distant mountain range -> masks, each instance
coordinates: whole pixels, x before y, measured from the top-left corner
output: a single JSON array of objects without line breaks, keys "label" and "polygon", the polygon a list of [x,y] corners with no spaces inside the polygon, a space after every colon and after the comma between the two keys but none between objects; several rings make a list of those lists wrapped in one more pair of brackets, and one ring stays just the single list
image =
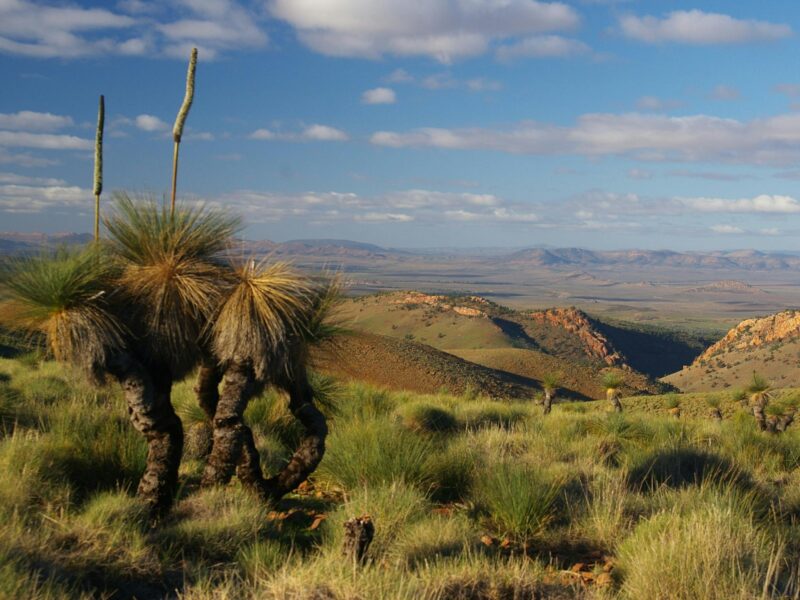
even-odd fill
[{"label": "distant mountain range", "polygon": [[[387,248],[378,245],[338,239],[303,239],[284,242],[242,240],[241,251],[247,254],[270,255],[288,258],[301,257],[326,259],[331,261],[353,259],[407,259],[428,260],[450,256],[456,256],[484,262],[511,265],[577,269],[617,267],[615,266],[665,267],[707,269],[769,270],[800,269],[800,255],[783,252],[763,252],[755,250],[684,252],[665,250],[628,250],[598,251],[579,248],[533,248],[503,252],[495,248],[488,252],[483,249],[453,251],[452,249],[422,250]],[[55,234],[0,232],[0,253],[22,252],[46,245],[86,243],[91,240],[90,234],[60,233]]]},{"label": "distant mountain range", "polygon": [[696,252],[681,252],[665,250],[652,251],[646,250],[596,251],[577,248],[564,248],[560,249],[530,249],[518,251],[502,258],[503,262],[551,267],[589,268],[589,267],[630,265],[687,268],[765,270],[800,269],[800,256],[783,253],[768,253],[752,250]]}]

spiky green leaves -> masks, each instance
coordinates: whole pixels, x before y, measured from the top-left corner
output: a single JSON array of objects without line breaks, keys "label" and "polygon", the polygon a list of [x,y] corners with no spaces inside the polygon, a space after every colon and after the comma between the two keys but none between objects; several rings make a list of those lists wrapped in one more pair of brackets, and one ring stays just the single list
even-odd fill
[{"label": "spiky green leaves", "polygon": [[765,406],[771,397],[772,387],[771,383],[762,376],[755,372],[747,388],[747,392],[750,396],[751,402],[754,404],[762,407]]},{"label": "spiky green leaves", "polygon": [[121,272],[118,279],[121,293],[130,304],[129,309],[136,322],[136,331],[147,346],[146,351],[156,361],[170,366],[175,377],[196,363],[198,342],[204,327],[221,302],[230,283],[230,272],[221,266],[220,256],[239,226],[239,220],[222,212],[200,208],[179,209],[173,216],[153,202],[136,202],[124,195],[117,195],[114,211],[105,221],[110,237],[109,244],[113,254],[119,260]]},{"label": "spiky green leaves", "polygon": [[609,371],[603,375],[602,380],[603,387],[609,390],[617,390],[623,383],[623,377],[619,374],[615,372]]},{"label": "spiky green leaves", "polygon": [[13,260],[4,267],[2,274],[3,295],[6,299],[0,307],[0,321],[7,327],[34,336],[43,336],[55,358],[75,363],[95,373],[104,367],[111,355],[123,348],[124,328],[109,308],[108,299],[113,286],[114,266],[96,247],[77,251],[64,249],[31,257]]},{"label": "spiky green leaves", "polygon": [[214,353],[222,363],[243,362],[251,365],[257,378],[262,380],[270,368],[274,370],[290,367],[289,362],[299,364],[307,362],[309,347],[327,342],[342,330],[331,319],[331,310],[340,296],[341,284],[338,278],[327,278],[321,281],[314,281],[296,272],[287,263],[249,262],[235,268],[236,282],[211,324]]},{"label": "spiky green leaves", "polygon": [[546,373],[542,378],[542,389],[546,391],[553,392],[557,390],[561,384],[561,377],[559,373]]},{"label": "spiky green leaves", "polygon": [[211,326],[214,353],[222,363],[250,363],[258,379],[263,378],[271,362],[284,352],[289,343],[300,336],[312,307],[313,291],[310,281],[294,271],[285,263],[259,263],[249,262],[235,269],[236,282],[214,318]]}]

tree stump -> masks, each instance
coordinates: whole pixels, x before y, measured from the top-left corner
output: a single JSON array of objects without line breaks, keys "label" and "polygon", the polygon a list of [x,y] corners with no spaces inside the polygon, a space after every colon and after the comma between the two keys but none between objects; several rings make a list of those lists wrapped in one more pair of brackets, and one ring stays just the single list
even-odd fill
[{"label": "tree stump", "polygon": [[352,518],[344,523],[345,533],[343,548],[343,554],[358,564],[362,564],[365,560],[368,549],[374,537],[374,526],[371,517],[367,515]]}]

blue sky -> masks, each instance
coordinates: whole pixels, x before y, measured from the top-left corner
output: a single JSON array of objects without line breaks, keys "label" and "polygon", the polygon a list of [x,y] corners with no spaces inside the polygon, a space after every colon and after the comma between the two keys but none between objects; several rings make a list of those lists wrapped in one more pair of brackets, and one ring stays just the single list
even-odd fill
[{"label": "blue sky", "polygon": [[105,201],[115,189],[162,196],[169,186],[172,146],[170,130],[182,97],[190,47],[199,47],[197,91],[182,149],[179,191],[184,199],[229,207],[245,216],[248,238],[343,238],[401,247],[571,245],[595,248],[633,248],[798,250],[800,207],[800,3],[790,0],[696,2],[585,0],[540,3],[534,0],[206,0],[90,2],[0,0],[0,231],[90,231],[93,140],[98,94],[106,97]]}]

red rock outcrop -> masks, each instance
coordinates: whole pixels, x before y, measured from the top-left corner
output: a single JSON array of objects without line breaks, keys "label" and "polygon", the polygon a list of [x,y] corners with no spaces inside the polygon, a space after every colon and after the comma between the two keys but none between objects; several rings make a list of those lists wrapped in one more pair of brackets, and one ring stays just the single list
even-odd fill
[{"label": "red rock outcrop", "polygon": [[719,341],[710,347],[696,359],[696,363],[707,359],[718,354],[731,350],[744,350],[750,348],[754,348],[800,336],[800,311],[794,310],[787,310],[767,317],[744,320],[731,330]]},{"label": "red rock outcrop", "polygon": [[535,322],[557,326],[579,337],[588,355],[601,361],[610,366],[623,366],[626,362],[624,356],[615,350],[608,339],[594,328],[590,319],[585,313],[573,307],[567,308],[555,308],[529,313],[529,317]]}]

